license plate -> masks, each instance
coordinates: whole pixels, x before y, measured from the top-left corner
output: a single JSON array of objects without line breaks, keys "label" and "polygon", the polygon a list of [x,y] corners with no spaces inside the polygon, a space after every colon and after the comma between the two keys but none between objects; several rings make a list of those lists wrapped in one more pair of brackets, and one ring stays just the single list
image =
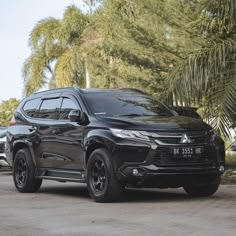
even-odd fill
[{"label": "license plate", "polygon": [[186,158],[190,158],[196,156],[197,156],[203,153],[203,147],[176,147],[172,149],[172,151],[173,157],[177,157],[182,158],[180,157]]}]

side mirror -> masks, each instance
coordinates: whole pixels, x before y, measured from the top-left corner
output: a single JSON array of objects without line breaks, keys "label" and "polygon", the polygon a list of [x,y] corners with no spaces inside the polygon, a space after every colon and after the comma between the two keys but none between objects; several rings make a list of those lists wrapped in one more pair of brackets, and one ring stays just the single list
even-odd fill
[{"label": "side mirror", "polygon": [[81,111],[79,110],[71,110],[68,116],[69,120],[72,122],[78,122],[79,124],[83,124],[85,122],[86,118],[85,114]]}]

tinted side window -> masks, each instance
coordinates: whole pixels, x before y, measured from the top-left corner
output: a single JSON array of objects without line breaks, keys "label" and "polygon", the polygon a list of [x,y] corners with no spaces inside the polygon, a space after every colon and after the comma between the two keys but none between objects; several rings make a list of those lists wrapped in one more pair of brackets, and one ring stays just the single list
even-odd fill
[{"label": "tinted side window", "polygon": [[60,112],[59,119],[64,120],[68,120],[68,116],[70,111],[73,110],[77,110],[79,109],[77,105],[76,107],[76,105],[71,99],[67,98],[63,98],[63,102],[62,103]]},{"label": "tinted side window", "polygon": [[55,98],[53,99],[49,99],[43,100],[43,101],[40,108],[38,118],[51,119],[57,119],[57,116],[59,109],[61,101],[61,99],[59,98]]},{"label": "tinted side window", "polygon": [[26,115],[31,117],[35,117],[36,115],[36,109],[39,103],[40,99],[33,99],[35,100],[31,100],[27,101],[23,107],[23,110]]}]

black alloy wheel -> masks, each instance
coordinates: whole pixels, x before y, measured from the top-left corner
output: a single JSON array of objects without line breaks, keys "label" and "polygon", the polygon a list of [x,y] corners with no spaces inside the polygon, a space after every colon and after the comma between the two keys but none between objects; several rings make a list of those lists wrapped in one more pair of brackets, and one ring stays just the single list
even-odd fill
[{"label": "black alloy wheel", "polygon": [[15,179],[16,181],[18,186],[20,187],[24,186],[25,183],[27,179],[28,173],[26,160],[21,156],[17,159],[17,161],[15,165],[15,175],[16,175]]},{"label": "black alloy wheel", "polygon": [[13,178],[15,186],[19,192],[26,193],[36,192],[40,187],[42,182],[42,180],[40,179],[36,179],[35,176],[35,170],[36,170],[31,154],[29,150],[25,148],[23,148],[18,151],[15,156],[13,166]]},{"label": "black alloy wheel", "polygon": [[117,179],[112,163],[112,159],[110,153],[104,148],[94,150],[88,159],[86,175],[87,186],[90,194],[93,199],[97,202],[111,202],[115,201],[120,200],[123,194],[123,187]]},{"label": "black alloy wheel", "polygon": [[98,159],[100,158],[96,159],[94,163],[93,162],[91,177],[90,175],[91,180],[90,181],[93,186],[95,192],[100,193],[104,190],[106,184],[107,176],[106,170],[105,168],[105,164],[102,159]]}]

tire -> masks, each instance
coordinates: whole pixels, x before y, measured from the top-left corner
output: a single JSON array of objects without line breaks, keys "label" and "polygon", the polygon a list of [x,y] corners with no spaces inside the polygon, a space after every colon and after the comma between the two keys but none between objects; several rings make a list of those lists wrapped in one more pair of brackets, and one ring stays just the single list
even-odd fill
[{"label": "tire", "polygon": [[205,197],[213,195],[217,190],[220,184],[221,180],[221,179],[219,176],[216,181],[212,183],[210,183],[206,185],[185,186],[184,189],[186,192],[188,194],[193,197]]},{"label": "tire", "polygon": [[114,170],[111,161],[111,157],[106,149],[97,149],[91,154],[88,160],[87,167],[86,176],[87,186],[91,197],[97,202],[112,202],[120,200],[123,194],[123,188],[116,178]]},{"label": "tire", "polygon": [[36,179],[35,176],[35,166],[34,164],[29,150],[25,148],[26,149],[20,149],[16,154],[13,165],[13,178],[16,189],[20,192],[25,193],[29,193],[36,192],[40,187],[42,183],[42,179]]}]

